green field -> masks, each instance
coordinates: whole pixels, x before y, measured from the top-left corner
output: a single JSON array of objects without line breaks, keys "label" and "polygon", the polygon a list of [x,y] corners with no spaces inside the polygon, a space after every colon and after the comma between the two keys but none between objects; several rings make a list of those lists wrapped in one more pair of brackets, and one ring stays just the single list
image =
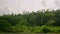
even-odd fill
[{"label": "green field", "polygon": [[[55,27],[43,26],[32,26],[26,27],[28,26],[23,26],[20,28],[21,27],[17,28],[16,26],[16,30],[15,28],[12,29],[14,29],[19,32],[22,32],[27,33],[25,32],[32,33],[60,33],[60,27]],[[19,30],[17,30],[17,29],[18,29]]]},{"label": "green field", "polygon": [[[11,32],[1,32],[1,34],[3,33],[3,34],[5,34],[5,33],[8,34],[9,33],[9,34],[59,34],[60,33],[60,27],[49,27],[49,26],[29,26],[28,28],[27,26],[22,26],[22,28],[19,28],[19,29],[16,27],[17,29],[13,28],[15,30]],[[15,32],[16,30],[17,32]],[[18,29],[18,30],[17,29]]]}]

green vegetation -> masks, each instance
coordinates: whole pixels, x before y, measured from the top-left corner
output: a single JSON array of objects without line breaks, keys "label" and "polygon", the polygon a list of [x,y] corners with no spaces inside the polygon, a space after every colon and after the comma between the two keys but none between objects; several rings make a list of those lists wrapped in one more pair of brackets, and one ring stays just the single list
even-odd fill
[{"label": "green vegetation", "polygon": [[34,33],[59,33],[60,31],[60,10],[51,10],[53,11],[48,10],[44,10],[44,12],[40,10],[40,11],[29,13],[30,12],[26,12],[22,14],[14,14],[12,13],[11,15],[7,14],[9,15],[3,14],[5,15],[0,16],[0,32],[6,32],[15,33],[20,32],[18,33],[23,32],[25,32],[23,33],[27,32],[31,33],[29,32]]}]

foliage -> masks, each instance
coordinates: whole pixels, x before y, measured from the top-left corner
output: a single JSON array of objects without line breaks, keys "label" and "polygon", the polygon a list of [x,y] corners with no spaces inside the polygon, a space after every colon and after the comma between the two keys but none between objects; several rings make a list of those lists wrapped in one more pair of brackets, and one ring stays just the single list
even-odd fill
[{"label": "foliage", "polygon": [[0,29],[1,31],[5,31],[8,32],[11,26],[12,25],[7,22],[8,21],[2,20],[0,20]]},{"label": "foliage", "polygon": [[[60,28],[60,10],[50,10],[52,11],[48,10],[44,10],[44,13],[41,9],[40,11],[29,13],[30,12],[26,12],[22,14],[16,14],[12,13],[11,15],[7,14],[8,15],[5,14],[1,15],[0,18],[0,31],[7,32],[34,32],[38,33],[45,32],[43,33],[52,32],[60,32],[60,30],[57,29],[59,28],[54,29],[50,27],[54,27],[55,25],[55,27],[59,26]],[[48,27],[47,28],[47,26],[48,26]]]}]

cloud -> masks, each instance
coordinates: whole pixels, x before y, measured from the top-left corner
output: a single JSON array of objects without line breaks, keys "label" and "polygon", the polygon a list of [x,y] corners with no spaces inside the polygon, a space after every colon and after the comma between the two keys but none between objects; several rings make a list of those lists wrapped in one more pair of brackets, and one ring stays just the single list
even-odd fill
[{"label": "cloud", "polygon": [[42,3],[45,7],[45,9],[57,9],[58,8],[56,4],[55,5],[55,0],[43,0]]},{"label": "cloud", "polygon": [[[60,8],[60,2],[59,2],[60,0],[0,0],[0,9],[3,9],[3,11],[2,10],[0,10],[0,13],[4,13],[4,12],[9,13],[13,12],[13,13],[20,13],[23,12],[25,10],[25,11],[29,11],[30,12],[34,10],[34,11],[41,10],[41,9],[57,9]],[[3,8],[8,7],[9,11],[6,12],[6,9],[3,9]],[[3,11],[5,11],[3,12]]]},{"label": "cloud", "polygon": [[55,4],[60,8],[60,0],[55,0]]},{"label": "cloud", "polygon": [[0,9],[0,15],[5,14],[10,14],[11,13],[9,9],[7,8],[2,8],[4,9]]}]

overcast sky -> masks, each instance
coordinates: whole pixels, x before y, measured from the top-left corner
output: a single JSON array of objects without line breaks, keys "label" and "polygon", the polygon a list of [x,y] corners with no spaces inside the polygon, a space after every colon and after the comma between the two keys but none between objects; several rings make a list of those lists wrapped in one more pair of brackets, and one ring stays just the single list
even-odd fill
[{"label": "overcast sky", "polygon": [[24,11],[30,11],[28,12],[35,11],[43,9],[59,9],[60,7],[60,0],[0,0],[0,14],[7,13],[11,13],[12,12],[16,13],[20,13]]}]

